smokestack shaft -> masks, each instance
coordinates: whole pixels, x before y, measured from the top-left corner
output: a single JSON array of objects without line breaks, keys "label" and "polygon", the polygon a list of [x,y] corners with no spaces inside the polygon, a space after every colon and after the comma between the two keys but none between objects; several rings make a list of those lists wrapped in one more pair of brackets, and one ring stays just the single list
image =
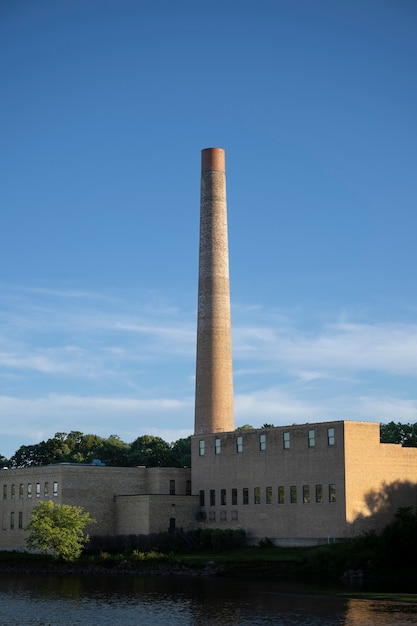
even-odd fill
[{"label": "smokestack shaft", "polygon": [[197,343],[195,418],[195,434],[201,434],[234,431],[234,421],[232,354],[227,220],[225,158],[224,150],[217,148],[209,148],[202,151],[199,270]]}]

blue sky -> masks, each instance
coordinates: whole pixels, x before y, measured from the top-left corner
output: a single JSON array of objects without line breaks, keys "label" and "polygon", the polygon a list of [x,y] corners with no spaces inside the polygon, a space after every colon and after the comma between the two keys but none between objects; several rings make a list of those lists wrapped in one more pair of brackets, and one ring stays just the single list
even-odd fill
[{"label": "blue sky", "polygon": [[236,425],[288,424],[339,419],[417,422],[416,167],[417,125],[417,5],[414,0],[239,0],[177,0],[1,0],[0,11],[1,230],[0,235],[0,454],[10,457],[17,448],[73,429],[105,436],[116,434],[129,443],[141,434],[154,434],[171,442],[192,432],[193,422],[198,249],[200,150],[214,145],[226,149],[236,417]]}]

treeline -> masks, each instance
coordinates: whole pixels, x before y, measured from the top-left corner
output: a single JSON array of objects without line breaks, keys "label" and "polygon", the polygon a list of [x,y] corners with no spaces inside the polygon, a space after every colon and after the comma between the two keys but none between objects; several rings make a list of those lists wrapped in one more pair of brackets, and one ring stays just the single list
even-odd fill
[{"label": "treeline", "polygon": [[142,465],[149,467],[161,466],[166,467],[189,467],[191,463],[191,437],[180,439],[172,443],[168,443],[159,437],[147,435],[140,436],[129,444],[124,442],[116,435],[112,435],[107,438],[92,434],[84,434],[78,431],[72,431],[68,433],[56,433],[54,437],[38,444],[21,446],[9,460],[0,455],[0,463],[11,468],[21,468],[47,465],[57,463],[91,463],[96,459],[109,466],[132,467]]},{"label": "treeline", "polygon": [[[66,462],[73,463],[91,463],[94,459],[98,459],[106,465],[128,467],[143,465],[150,467],[160,466],[167,467],[189,467],[191,463],[191,437],[180,439],[170,444],[159,437],[147,435],[140,436],[131,443],[125,443],[116,435],[112,435],[107,438],[92,434],[84,434],[78,431],[72,431],[68,433],[56,433],[54,437],[36,444],[21,446],[9,460],[0,454],[0,464],[5,467],[20,468]],[[380,425],[380,437],[382,443],[396,443],[408,447],[417,447],[417,424],[408,424],[392,422]],[[251,425],[243,425],[238,430],[252,429]],[[272,428],[274,424],[264,424],[263,428]]]}]

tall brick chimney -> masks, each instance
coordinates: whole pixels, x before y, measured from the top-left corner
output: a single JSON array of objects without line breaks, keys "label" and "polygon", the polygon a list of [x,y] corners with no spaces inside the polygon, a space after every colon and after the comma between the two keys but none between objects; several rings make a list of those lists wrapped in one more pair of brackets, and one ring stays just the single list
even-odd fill
[{"label": "tall brick chimney", "polygon": [[197,343],[195,410],[195,434],[206,434],[220,432],[229,432],[234,430],[234,410],[229,279],[226,191],[225,156],[224,150],[219,148],[202,149],[199,267]]}]

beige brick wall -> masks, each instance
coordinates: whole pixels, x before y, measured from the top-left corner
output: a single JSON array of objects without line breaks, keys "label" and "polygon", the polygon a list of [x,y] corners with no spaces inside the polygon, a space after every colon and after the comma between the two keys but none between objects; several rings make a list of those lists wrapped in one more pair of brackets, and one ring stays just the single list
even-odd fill
[{"label": "beige brick wall", "polygon": [[[101,535],[111,535],[118,532],[118,523],[124,517],[120,513],[120,503],[116,514],[115,496],[135,496],[139,494],[163,494],[169,497],[170,489],[170,480],[175,480],[175,493],[185,498],[187,483],[191,477],[191,470],[187,468],[151,468],[139,467],[135,468],[105,467],[65,464],[57,464],[43,467],[1,470],[0,495],[0,549],[17,549],[25,547],[27,533],[24,529],[30,521],[32,510],[40,500],[50,499],[55,502],[81,506],[97,521],[86,529],[87,533]],[[146,524],[155,523],[150,517],[148,504],[140,517],[144,529],[136,532],[146,532]],[[129,518],[129,499],[125,498],[127,509],[126,517]],[[31,497],[28,497],[28,483],[32,486]],[[45,483],[48,483],[48,495],[45,494]],[[57,486],[57,495],[54,495],[54,482]],[[20,485],[23,485],[23,495],[20,494]],[[5,485],[6,498],[2,498]],[[39,484],[39,498],[37,494],[37,484]],[[12,488],[15,492],[12,498]],[[166,517],[164,512],[164,525]],[[14,520],[12,525],[12,513]]]},{"label": "beige brick wall", "polygon": [[[300,543],[345,536],[345,508],[343,448],[343,422],[333,423],[242,431],[215,435],[193,436],[192,469],[193,492],[197,495],[201,488],[205,492],[204,527],[243,527],[255,541],[266,536],[282,543],[290,541]],[[329,426],[335,429],[335,445],[328,446],[327,430]],[[336,484],[336,502],[329,502],[329,484]],[[278,504],[278,487],[284,487],[285,504]],[[316,503],[316,485],[322,485],[322,502]],[[290,503],[291,486],[297,488],[297,503]],[[309,447],[308,430],[314,430],[315,438],[314,447]],[[249,505],[243,505],[243,488],[247,488],[249,493]],[[205,456],[199,456],[199,440],[205,441]],[[216,497],[216,506],[210,506],[210,492],[214,488]],[[232,489],[237,489],[238,505],[232,506]],[[309,502],[303,502],[304,485],[309,487]],[[284,433],[289,433],[290,449],[284,449]],[[272,489],[272,503],[267,505],[266,494],[268,487]],[[237,437],[242,437],[243,452],[237,453]],[[221,442],[221,454],[215,454],[215,439]],[[255,487],[260,489],[260,503],[255,505]],[[265,450],[260,449],[260,435],[266,436]],[[221,504],[221,489],[226,489],[226,505]]]},{"label": "beige brick wall", "polygon": [[381,444],[379,423],[345,422],[345,436],[347,522],[353,534],[373,529],[380,530],[387,524],[400,506],[417,506],[417,448],[405,448],[397,444]]},{"label": "beige brick wall", "polygon": [[198,510],[198,498],[189,496],[149,495],[136,495],[134,496],[120,496],[115,498],[116,520],[115,534],[144,534],[166,532],[170,529],[170,520],[175,519],[175,529],[182,529],[186,532],[196,527],[196,518]]},{"label": "beige brick wall", "polygon": [[[192,481],[194,494],[204,491],[205,505],[201,510],[202,518],[201,525],[207,527],[234,528],[243,527],[255,541],[266,536],[280,543],[324,542],[336,538],[349,538],[371,528],[381,528],[388,523],[399,506],[416,506],[417,450],[379,442],[379,424],[341,421],[197,436],[192,437]],[[277,504],[278,486],[283,486],[285,491],[285,504]],[[316,502],[315,491],[316,485],[322,485],[323,499],[321,503]],[[290,503],[291,486],[297,487],[297,504]],[[329,502],[329,485],[335,485],[336,502]],[[309,486],[310,503],[303,502],[303,488]],[[242,503],[243,487],[249,490],[249,504]],[[289,433],[290,449],[284,449],[283,441],[284,433]],[[266,504],[266,489],[272,487],[272,504]],[[314,431],[315,447],[309,447],[308,432]],[[242,437],[244,451],[237,453],[237,437]],[[237,489],[237,506],[231,505],[232,489]],[[266,436],[266,450],[260,451],[260,435]],[[199,455],[199,441],[205,441],[205,456]],[[334,431],[334,445],[329,445],[328,428]],[[260,489],[260,504],[255,504],[255,487]],[[210,489],[215,491],[215,506],[210,506]],[[225,490],[227,504],[221,505],[221,490]],[[220,454],[215,454],[216,439],[220,441]]]}]

